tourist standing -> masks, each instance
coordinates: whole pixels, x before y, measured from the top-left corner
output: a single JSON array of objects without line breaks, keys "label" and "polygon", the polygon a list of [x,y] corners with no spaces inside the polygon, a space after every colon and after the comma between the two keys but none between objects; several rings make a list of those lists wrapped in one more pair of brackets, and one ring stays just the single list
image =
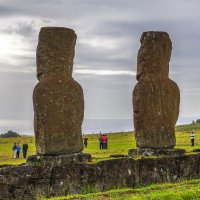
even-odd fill
[{"label": "tourist standing", "polygon": [[14,155],[14,159],[16,159],[17,155],[17,146],[15,142],[12,149],[14,154],[13,157]]},{"label": "tourist standing", "polygon": [[108,147],[108,139],[107,135],[105,135],[105,141],[106,139],[105,148],[106,150]]},{"label": "tourist standing", "polygon": [[20,154],[20,152],[21,148],[19,144],[17,146],[17,154],[16,158],[19,158]]},{"label": "tourist standing", "polygon": [[87,148],[88,142],[88,138],[84,138],[84,147]]},{"label": "tourist standing", "polygon": [[103,137],[102,139],[103,135],[102,137],[101,132],[100,133],[99,143],[100,145],[100,149],[103,149]]},{"label": "tourist standing", "polygon": [[192,130],[190,137],[191,141],[191,145],[194,146],[194,141],[195,137],[194,130]]},{"label": "tourist standing", "polygon": [[106,150],[106,142],[107,140],[106,135],[104,135],[102,136],[102,140],[103,146],[102,144],[104,150],[105,148]]},{"label": "tourist standing", "polygon": [[22,149],[23,153],[23,157],[26,158],[28,147],[28,145],[25,140],[25,144],[24,142]]}]

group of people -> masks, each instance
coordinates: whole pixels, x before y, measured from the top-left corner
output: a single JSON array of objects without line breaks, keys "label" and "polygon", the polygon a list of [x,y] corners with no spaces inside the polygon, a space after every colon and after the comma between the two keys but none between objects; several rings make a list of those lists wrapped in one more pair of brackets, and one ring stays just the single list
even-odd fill
[{"label": "group of people", "polygon": [[[14,143],[12,150],[13,150],[14,156],[13,154],[14,159],[19,159],[20,158],[20,154],[21,148],[19,144]],[[23,154],[23,156],[25,159],[27,155],[28,145],[27,143],[24,143],[22,148]]]},{"label": "group of people", "polygon": [[[107,149],[108,147],[108,138],[106,134],[102,134],[100,133],[99,141],[100,149]],[[88,144],[88,139],[86,136],[83,140],[84,148],[87,148]]]},{"label": "group of people", "polygon": [[[100,149],[107,149],[108,147],[108,138],[106,134],[102,134],[100,133],[99,143],[100,147]],[[192,146],[194,146],[195,136],[194,131],[193,129],[190,135],[191,143]],[[86,136],[83,140],[84,148],[87,148],[88,144],[88,139]],[[27,149],[25,148],[27,150],[23,151],[25,150],[22,151],[25,152],[27,151],[28,147],[28,146],[27,144]],[[19,157],[19,153],[17,153],[18,158]],[[24,146],[23,144],[23,148],[24,150]],[[15,156],[14,157],[15,159]]]},{"label": "group of people", "polygon": [[100,134],[99,143],[100,141],[100,149],[107,149],[108,147],[108,139],[107,135],[103,134],[104,135]]},{"label": "group of people", "polygon": [[[107,149],[108,147],[108,138],[106,134],[102,134],[100,133],[99,143],[100,147],[100,149]],[[15,160],[16,159],[20,158],[20,152],[21,148],[19,144],[14,143],[12,150],[13,150],[14,155],[13,155]],[[23,145],[22,149],[23,153],[23,157],[26,158],[27,154],[28,146],[29,145],[25,142]],[[194,141],[195,137],[194,130],[192,130],[190,137],[191,141],[191,145],[194,146]],[[83,143],[84,143],[84,147],[87,148],[88,142],[88,138],[85,137]]]}]

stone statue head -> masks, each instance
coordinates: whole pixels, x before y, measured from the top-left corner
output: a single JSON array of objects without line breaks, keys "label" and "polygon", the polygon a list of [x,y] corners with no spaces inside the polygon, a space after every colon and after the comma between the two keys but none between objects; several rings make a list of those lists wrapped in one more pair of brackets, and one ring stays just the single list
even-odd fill
[{"label": "stone statue head", "polygon": [[38,43],[36,56],[37,62],[37,76],[40,81],[43,77],[55,76],[58,75],[63,75],[67,77],[71,77],[72,76],[73,66],[73,60],[75,52],[75,48],[76,40],[77,37],[74,31],[71,29],[60,27],[44,27],[40,29],[39,37],[39,41]]},{"label": "stone statue head", "polygon": [[155,74],[159,74],[163,76],[164,79],[164,77],[168,77],[169,69],[169,64],[171,53],[172,47],[172,43],[167,32],[158,32],[150,31],[148,32],[144,32],[141,37],[140,42],[141,42],[141,46],[138,52],[137,63],[137,79],[138,81],[143,78],[147,77],[151,77],[152,72],[153,73],[155,78]]}]

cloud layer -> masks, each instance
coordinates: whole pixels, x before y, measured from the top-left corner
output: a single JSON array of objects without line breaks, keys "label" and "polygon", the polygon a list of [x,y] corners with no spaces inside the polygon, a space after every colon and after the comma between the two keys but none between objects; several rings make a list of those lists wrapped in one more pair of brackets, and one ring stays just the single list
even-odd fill
[{"label": "cloud layer", "polygon": [[[200,95],[199,91],[200,85],[199,77],[200,71],[200,58],[199,54],[200,50],[200,45],[198,45],[200,30],[199,24],[200,18],[199,8],[200,4],[198,0],[189,1],[185,0],[176,0],[172,1],[156,0],[150,1],[142,0],[138,1],[126,0],[104,0],[100,1],[94,0],[50,0],[46,1],[34,0],[25,1],[9,0],[0,0],[0,7],[0,90],[1,94],[0,105],[0,120],[5,120],[11,123],[10,129],[16,126],[12,124],[12,120],[22,120],[30,124],[25,127],[32,127],[33,110],[32,107],[32,92],[34,87],[37,82],[35,74],[36,69],[35,58],[35,53],[37,45],[37,38],[41,26],[59,26],[68,27],[74,29],[78,36],[76,47],[76,53],[74,63],[74,77],[83,86],[85,97],[85,118],[95,119],[100,118],[120,118],[125,119],[127,118],[132,119],[132,91],[136,82],[135,77],[137,52],[140,45],[139,41],[142,32],[152,30],[165,31],[169,33],[173,43],[173,50],[170,65],[170,77],[178,83],[181,91],[181,102],[179,123],[187,118],[191,120],[199,117],[200,109],[199,103]],[[1,123],[2,132],[10,128]],[[28,129],[21,127],[22,132],[31,132],[32,128]]]}]

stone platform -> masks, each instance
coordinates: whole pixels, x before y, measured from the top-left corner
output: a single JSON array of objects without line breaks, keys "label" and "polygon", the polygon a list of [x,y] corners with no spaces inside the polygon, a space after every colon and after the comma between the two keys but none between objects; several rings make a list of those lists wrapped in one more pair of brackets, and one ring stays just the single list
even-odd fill
[{"label": "stone platform", "polygon": [[97,191],[101,191],[110,190],[114,188],[133,188],[142,185],[147,185],[157,183],[174,182],[175,180],[184,179],[200,178],[200,154],[194,152],[194,154],[175,156],[166,156],[155,158],[144,158],[138,159],[128,158],[112,159],[103,161],[96,163],[71,163],[57,166],[45,165],[29,165],[6,167],[0,169],[0,200],[37,200],[42,199],[43,196],[49,197],[62,196],[69,194],[80,193],[83,187],[90,186],[95,187]]},{"label": "stone platform", "polygon": [[137,148],[135,149],[130,149],[128,153],[130,157],[131,156],[137,156],[135,155],[148,156],[176,156],[182,155],[186,152],[185,151],[184,149],[159,149],[143,148]]},{"label": "stone platform", "polygon": [[72,153],[74,154],[61,155],[57,156],[53,156],[35,155],[29,156],[27,159],[27,165],[42,165],[57,166],[61,166],[72,163],[81,163],[90,162],[91,160],[92,159],[90,154],[82,153]]}]

